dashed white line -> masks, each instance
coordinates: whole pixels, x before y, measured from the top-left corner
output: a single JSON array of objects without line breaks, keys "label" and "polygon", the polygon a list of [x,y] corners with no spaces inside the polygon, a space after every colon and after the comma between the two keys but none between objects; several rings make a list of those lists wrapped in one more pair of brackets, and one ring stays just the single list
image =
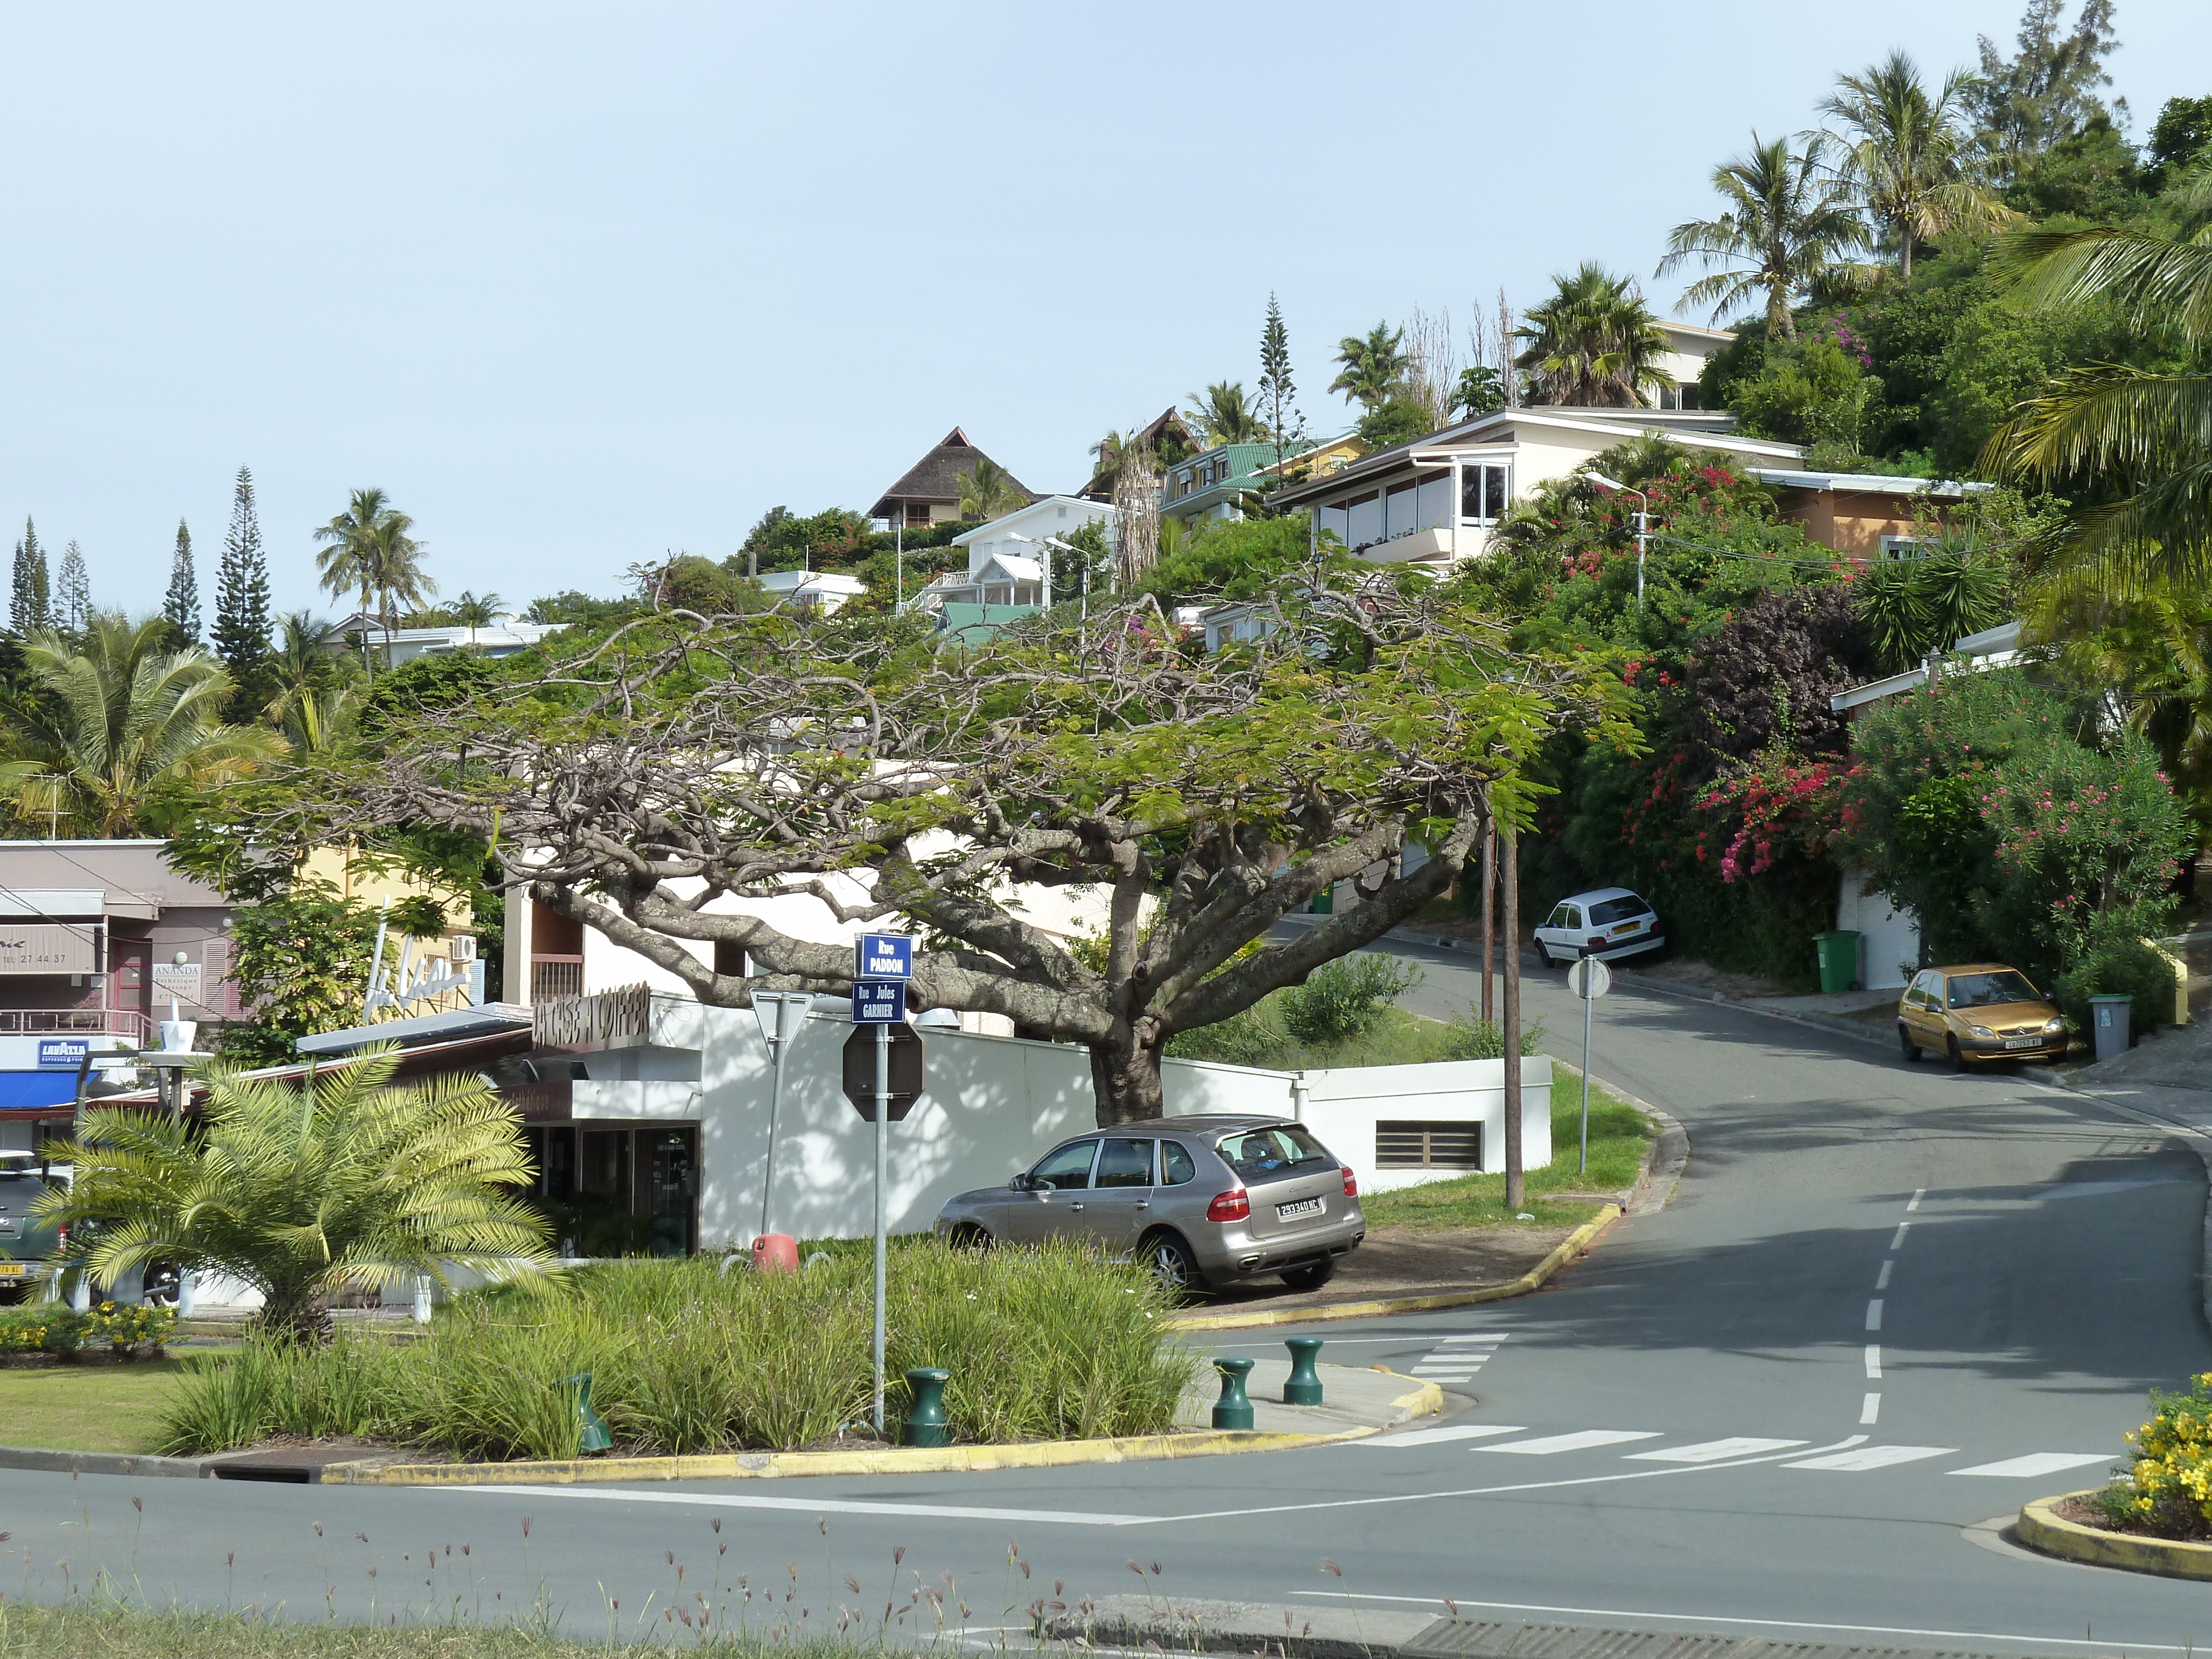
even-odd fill
[{"label": "dashed white line", "polygon": [[1863,1397],[1862,1414],[1859,1422],[1862,1426],[1872,1425],[1877,1423],[1881,1397],[1880,1392],[1868,1392]]},{"label": "dashed white line", "polygon": [[1908,1213],[1917,1212],[1926,1192],[1925,1188],[1916,1189],[1913,1195],[1905,1206]]},{"label": "dashed white line", "polygon": [[1868,1305],[1864,1328],[1869,1332],[1877,1332],[1881,1329],[1883,1299],[1877,1297],[1870,1300]]},{"label": "dashed white line", "polygon": [[1875,1288],[1878,1291],[1883,1291],[1888,1288],[1894,1263],[1893,1260],[1885,1260],[1881,1267]]},{"label": "dashed white line", "polygon": [[1880,1380],[1882,1376],[1881,1344],[1868,1344],[1865,1350],[1865,1363],[1866,1376],[1870,1380]]},{"label": "dashed white line", "polygon": [[1908,1223],[1899,1223],[1889,1249],[1893,1252],[1901,1249],[1905,1241],[1907,1233],[1911,1224]]}]

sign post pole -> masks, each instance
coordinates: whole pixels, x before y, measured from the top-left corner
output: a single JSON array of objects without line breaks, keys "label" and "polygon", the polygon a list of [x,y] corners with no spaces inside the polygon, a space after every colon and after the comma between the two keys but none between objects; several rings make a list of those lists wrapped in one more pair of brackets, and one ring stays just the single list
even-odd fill
[{"label": "sign post pole", "polygon": [[1585,1039],[1581,1086],[1580,1142],[1579,1172],[1587,1174],[1587,1164],[1589,1075],[1595,998],[1584,996]]},{"label": "sign post pole", "polygon": [[1580,1171],[1587,1173],[1589,1102],[1594,1007],[1595,1000],[1607,994],[1610,987],[1610,970],[1601,959],[1586,956],[1571,965],[1568,974],[1569,988],[1584,1003],[1584,1055],[1582,1068],[1581,1139]]},{"label": "sign post pole", "polygon": [[890,1033],[888,1024],[878,1025],[876,1031],[874,1294],[873,1324],[873,1391],[874,1425],[879,1436],[885,1434],[886,1266],[887,1203],[886,1199],[887,1138],[891,1102],[889,1073]]}]

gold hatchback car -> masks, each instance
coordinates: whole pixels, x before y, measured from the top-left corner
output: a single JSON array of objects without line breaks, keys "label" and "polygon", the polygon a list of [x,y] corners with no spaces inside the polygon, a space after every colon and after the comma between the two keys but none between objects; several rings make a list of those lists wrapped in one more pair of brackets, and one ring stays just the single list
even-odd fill
[{"label": "gold hatchback car", "polygon": [[2069,1044],[2065,1022],[2057,1007],[2017,970],[2002,964],[1981,963],[1921,970],[1910,983],[1899,1006],[1899,1030],[1904,1059],[1917,1061],[1923,1048],[1946,1054],[1955,1069],[1964,1071],[1970,1061],[2063,1057]]}]

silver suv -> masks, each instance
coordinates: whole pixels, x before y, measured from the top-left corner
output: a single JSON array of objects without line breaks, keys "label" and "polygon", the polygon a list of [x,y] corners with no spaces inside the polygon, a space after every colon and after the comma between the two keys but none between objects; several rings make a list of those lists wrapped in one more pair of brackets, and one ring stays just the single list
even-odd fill
[{"label": "silver suv", "polygon": [[1297,1123],[1264,1116],[1216,1115],[1149,1120],[1097,1131],[1067,1140],[1005,1186],[964,1192],[946,1202],[936,1223],[936,1232],[956,1244],[1024,1243],[1063,1236],[1095,1241],[1112,1255],[1137,1255],[1177,1288],[1197,1290],[1275,1274],[1293,1290],[1313,1290],[1330,1279],[1340,1259],[1362,1243],[1365,1230],[1352,1173]]}]

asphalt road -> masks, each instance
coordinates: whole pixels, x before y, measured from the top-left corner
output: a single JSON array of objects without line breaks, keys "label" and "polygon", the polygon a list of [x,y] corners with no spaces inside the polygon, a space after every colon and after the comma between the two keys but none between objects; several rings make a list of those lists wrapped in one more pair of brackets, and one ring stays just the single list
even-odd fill
[{"label": "asphalt road", "polygon": [[[1443,1380],[1455,1407],[1432,1431],[1308,1452],[993,1474],[515,1492],[293,1487],[0,1472],[0,1589],[53,1598],[101,1573],[146,1596],[353,1617],[550,1616],[571,1635],[666,1630],[672,1607],[819,1632],[845,1608],[906,1605],[925,1587],[988,1626],[1039,1595],[1225,1598],[1288,1606],[1480,1614],[1546,1622],[2026,1654],[2212,1646],[2212,1588],[2055,1564],[2008,1548],[1988,1526],[2029,1498],[2097,1484],[2154,1388],[2212,1367],[2199,1292],[2206,1175],[2192,1152],[2085,1100],[2005,1075],[1961,1076],[1740,1010],[1624,992],[1601,1004],[1594,1070],[1686,1122],[1692,1161],[1674,1205],[1619,1226],[1598,1253],[1540,1296],[1451,1314],[1317,1327],[1330,1360],[1380,1363]],[[1408,1001],[1427,1012],[1465,1007],[1474,977],[1463,957],[1416,950],[1430,976]],[[1530,977],[1526,1011],[1547,1021],[1553,1051],[1579,1057],[1579,1012],[1554,976]],[[1273,1347],[1238,1332],[1218,1352]]]}]

